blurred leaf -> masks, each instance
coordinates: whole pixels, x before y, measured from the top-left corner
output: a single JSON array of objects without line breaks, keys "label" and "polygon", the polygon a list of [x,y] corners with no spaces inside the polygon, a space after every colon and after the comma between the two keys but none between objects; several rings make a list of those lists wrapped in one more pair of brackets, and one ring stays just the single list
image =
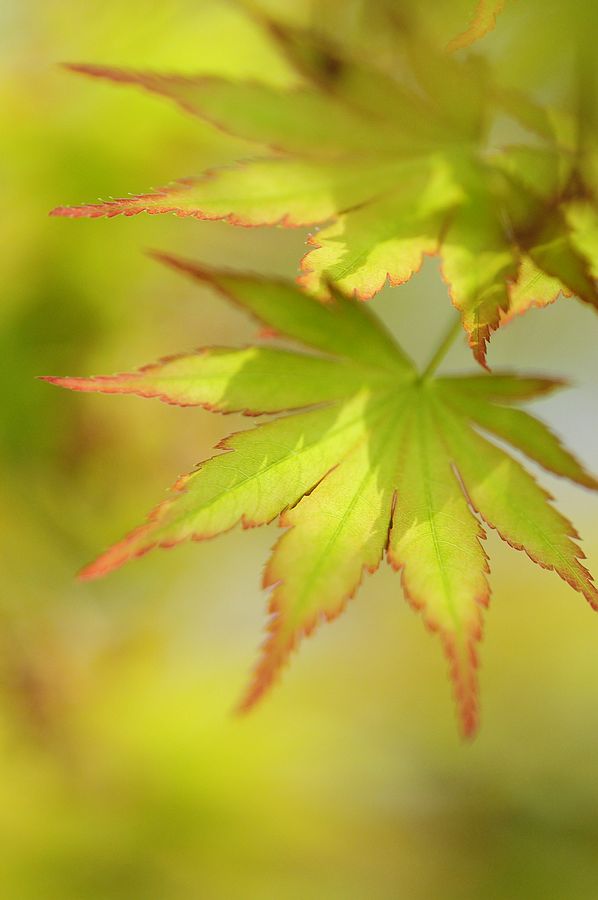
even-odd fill
[{"label": "blurred leaf", "polygon": [[[72,65],[73,70],[95,77],[133,84],[175,100],[180,106],[234,136],[259,143],[277,154],[206,173],[155,192],[94,204],[54,209],[54,215],[91,218],[166,212],[240,225],[301,226],[336,220],[310,241],[315,249],[304,258],[302,283],[315,292],[324,291],[327,280],[363,299],[371,298],[386,283],[403,284],[420,268],[425,254],[440,254],[452,301],[459,310],[476,359],[485,366],[486,346],[492,332],[513,315],[554,300],[559,293],[574,294],[598,308],[598,294],[584,242],[576,241],[567,215],[580,175],[576,160],[554,145],[552,129],[531,100],[495,85],[487,66],[475,57],[459,61],[439,51],[417,34],[397,27],[409,77],[364,64],[362,60],[303,31],[270,23],[271,28],[308,84],[286,92],[265,85],[192,77],[171,76],[88,65]],[[506,112],[548,143],[544,146],[505,147],[488,155],[487,144],[491,122]],[[481,4],[469,38],[488,29],[497,11]],[[526,266],[531,262],[540,274],[542,287],[530,295]],[[318,50],[331,62],[327,68],[304,54]]]},{"label": "blurred leaf", "polygon": [[497,18],[505,7],[506,0],[478,0],[471,22],[468,28],[450,40],[447,46],[449,53],[464,49],[483,37],[496,27]]}]

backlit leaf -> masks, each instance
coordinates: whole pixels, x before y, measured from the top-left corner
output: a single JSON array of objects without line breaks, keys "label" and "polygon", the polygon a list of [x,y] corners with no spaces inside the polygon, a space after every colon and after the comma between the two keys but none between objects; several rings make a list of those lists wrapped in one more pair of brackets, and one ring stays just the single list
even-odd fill
[{"label": "backlit leaf", "polygon": [[213,348],[198,351],[194,354],[171,357],[144,367],[136,372],[86,378],[46,378],[58,385],[83,392],[135,394],[182,406],[198,405],[220,412],[244,411],[254,415],[298,408],[339,399],[355,393],[363,384],[384,381],[384,375],[343,361],[311,356],[268,347],[251,347],[240,350]]},{"label": "backlit leaf", "polygon": [[243,226],[274,225],[293,227],[316,224],[331,218],[339,211],[361,204],[370,199],[372,190],[381,191],[393,184],[400,175],[401,165],[396,161],[387,159],[384,165],[377,161],[369,165],[362,163],[358,170],[353,163],[304,161],[287,158],[264,158],[241,163],[235,166],[212,170],[201,177],[186,179],[154,192],[77,207],[58,207],[52,215],[74,218],[113,217],[119,215],[132,216],[143,212],[153,214],[173,213],[178,216],[209,220],[225,220],[231,224]]},{"label": "backlit leaf", "polygon": [[480,432],[507,443],[547,469],[590,488],[598,484],[541,421],[515,406],[563,386],[554,379],[505,373],[432,379],[419,375],[408,358],[362,303],[333,292],[326,302],[285,283],[212,270],[179,258],[163,257],[168,264],[213,287],[281,335],[308,346],[310,353],[263,347],[229,350],[218,348],[168,360],[122,376],[46,379],[73,390],[136,394],[223,411],[241,408],[256,414],[288,409],[298,410],[231,436],[218,445],[219,453],[176,482],[170,496],[149,515],[147,521],[98,557],[80,575],[88,580],[105,574],[155,548],[214,537],[241,523],[246,528],[278,520],[284,531],[265,570],[264,585],[270,589],[270,620],[261,656],[239,707],[250,709],[271,685],[302,638],[341,612],[367,572],[374,572],[384,557],[400,572],[405,596],[439,635],[448,658],[462,733],[471,736],[478,724],[477,644],[482,634],[482,614],[489,601],[488,564],[482,544],[486,524],[544,568],[552,569],[598,609],[598,595],[571,524],[553,507],[549,496],[519,462]]},{"label": "backlit leaf", "polygon": [[[70,71],[120,83],[130,84],[173,100],[186,111],[210,122],[230,134],[287,153],[318,157],[351,155],[357,152],[366,156],[373,151],[371,136],[363,128],[363,115],[346,104],[332,100],[320,91],[306,87],[283,91],[258,82],[234,82],[202,76],[188,77],[86,65],[69,65]],[[406,142],[404,132],[391,122],[378,120],[376,125],[384,130],[388,152],[404,150]]]},{"label": "backlit leaf", "polygon": [[[396,61],[370,59],[325,37],[262,17],[264,26],[305,82],[287,90],[253,82],[235,82],[213,77],[172,75],[79,64],[70,68],[85,75],[138,86],[174,101],[186,111],[231,134],[255,143],[257,158],[188,178],[156,191],[74,207],[58,207],[53,214],[72,218],[169,213],[245,226],[325,227],[309,236],[311,250],[302,260],[301,285],[325,297],[330,282],[346,293],[368,300],[388,282],[395,286],[408,280],[420,267],[426,254],[439,254],[453,305],[459,310],[474,356],[485,367],[488,340],[495,329],[532,306],[544,306],[560,296],[576,296],[597,309],[595,211],[591,165],[580,166],[556,119],[523,92],[501,86],[480,56],[452,56],[429,41],[410,17],[396,19],[389,8],[388,22],[397,42]],[[469,26],[449,43],[450,51],[466,47],[493,28],[504,2],[479,2]],[[494,144],[493,128],[505,115],[517,121],[529,139],[516,146]]]}]

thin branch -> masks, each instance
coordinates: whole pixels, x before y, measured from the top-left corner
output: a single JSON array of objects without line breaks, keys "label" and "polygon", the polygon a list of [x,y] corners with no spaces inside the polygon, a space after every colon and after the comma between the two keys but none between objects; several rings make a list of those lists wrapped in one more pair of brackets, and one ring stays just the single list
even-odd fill
[{"label": "thin branch", "polygon": [[459,315],[455,320],[451,322],[450,326],[427,365],[420,376],[420,381],[428,380],[436,370],[454,342],[462,331],[461,319]]}]

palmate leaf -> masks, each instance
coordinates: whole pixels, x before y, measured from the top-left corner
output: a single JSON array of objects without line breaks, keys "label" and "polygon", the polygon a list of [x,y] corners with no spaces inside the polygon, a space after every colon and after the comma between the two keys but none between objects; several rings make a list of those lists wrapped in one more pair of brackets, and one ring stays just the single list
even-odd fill
[{"label": "palmate leaf", "polygon": [[307,348],[300,351],[261,346],[238,350],[217,348],[168,359],[131,373],[91,378],[49,377],[45,380],[77,391],[134,394],[183,405],[198,405],[217,411],[243,410],[253,415],[285,410],[289,413],[224,439],[219,453],[176,482],[170,497],[153,511],[147,521],[82,570],[82,578],[97,578],[154,548],[213,537],[241,523],[246,528],[278,520],[284,531],[265,570],[264,586],[270,589],[270,622],[261,657],[240,706],[248,710],[264,694],[303,637],[339,614],[358,588],[365,571],[374,572],[384,557],[400,572],[405,595],[441,639],[449,661],[463,734],[472,735],[478,722],[477,648],[489,595],[487,558],[481,543],[488,524],[511,546],[525,551],[534,562],[557,573],[598,609],[598,595],[571,526],[524,467],[492,439],[506,442],[548,470],[592,489],[598,484],[540,421],[515,405],[563,386],[558,380],[509,374],[424,378],[365,305],[337,293],[324,303],[291,284],[213,270],[179,258],[161,256],[162,261],[219,291],[273,332]]},{"label": "palmate leaf", "polygon": [[[153,192],[81,206],[56,208],[55,216],[84,217],[170,213],[246,226],[324,227],[309,238],[311,249],[302,262],[301,285],[324,296],[331,281],[348,294],[369,300],[388,281],[394,285],[407,281],[420,267],[426,255],[439,254],[452,302],[459,311],[476,359],[485,366],[487,342],[495,328],[531,307],[549,304],[562,293],[598,307],[595,276],[597,240],[588,238],[587,218],[597,216],[591,193],[572,189],[580,180],[575,154],[558,143],[544,111],[523,95],[500,89],[477,57],[458,59],[398,25],[395,37],[402,61],[397,72],[378,68],[305,32],[268,21],[271,32],[305,83],[287,91],[255,82],[233,82],[211,77],[185,77],[86,65],[70,66],[77,73],[137,86],[163,96],[224,131],[255,143],[257,157],[180,181]],[[530,145],[488,152],[492,122],[504,114],[518,120],[530,134]],[[451,43],[451,50],[465,46],[492,27],[503,3],[480,3],[469,28]]]}]

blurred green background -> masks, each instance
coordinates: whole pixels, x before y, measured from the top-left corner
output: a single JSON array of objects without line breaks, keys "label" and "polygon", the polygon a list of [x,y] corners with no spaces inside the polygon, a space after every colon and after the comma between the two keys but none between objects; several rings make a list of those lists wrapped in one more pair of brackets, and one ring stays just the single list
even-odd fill
[{"label": "blurred green background", "polygon": [[[35,380],[35,375],[116,372],[196,345],[250,341],[255,330],[236,310],[147,259],[143,250],[157,246],[217,263],[293,275],[307,235],[300,231],[249,230],[164,216],[76,222],[47,218],[50,207],[139,191],[251,152],[243,142],[229,139],[154,98],[74,77],[56,66],[63,59],[254,77],[285,85],[294,77],[254,23],[224,0],[52,0],[4,0],[0,3],[3,299],[0,309],[0,357],[2,369],[0,542],[4,559],[0,611],[0,896],[9,900],[338,900],[596,898],[598,885],[598,620],[578,595],[490,535],[494,596],[482,653],[483,729],[472,746],[459,741],[441,648],[403,601],[398,578],[389,569],[369,578],[343,618],[305,644],[276,690],[252,716],[238,721],[231,713],[264,631],[265,601],[259,587],[262,564],[277,532],[274,526],[150,556],[99,583],[76,584],[75,570],[140,520],[178,475],[206,456],[220,437],[248,421],[127,398],[72,395]],[[577,387],[536,406],[591,467],[598,455],[596,358],[597,318],[576,302],[564,302],[515,322],[493,340],[490,364],[561,374]],[[375,307],[418,360],[424,360],[448,322],[449,306],[434,261],[406,287],[384,291]],[[541,476],[583,535],[590,563],[598,570],[597,502],[588,493]],[[472,368],[465,347],[455,347],[445,368]],[[298,15],[309,5],[298,0],[277,6]],[[531,53],[526,64],[544,72],[546,58]],[[501,37],[484,41],[501,56]]]}]

